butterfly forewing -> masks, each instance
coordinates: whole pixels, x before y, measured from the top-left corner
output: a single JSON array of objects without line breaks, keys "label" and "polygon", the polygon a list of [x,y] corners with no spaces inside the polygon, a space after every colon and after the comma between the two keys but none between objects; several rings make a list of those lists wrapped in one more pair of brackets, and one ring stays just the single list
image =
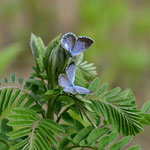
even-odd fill
[{"label": "butterfly forewing", "polygon": [[75,79],[75,63],[73,62],[66,68],[66,72],[69,79],[71,83],[73,83]]},{"label": "butterfly forewing", "polygon": [[70,52],[71,52],[75,45],[76,41],[76,35],[72,33],[67,33],[62,37],[61,41],[61,45],[62,43],[63,48]]}]

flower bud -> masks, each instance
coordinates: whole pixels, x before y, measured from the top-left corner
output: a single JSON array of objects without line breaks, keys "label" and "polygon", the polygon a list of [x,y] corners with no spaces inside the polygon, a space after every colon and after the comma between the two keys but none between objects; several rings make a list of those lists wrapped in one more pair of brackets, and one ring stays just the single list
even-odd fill
[{"label": "flower bud", "polygon": [[58,76],[65,71],[65,69],[69,59],[69,57],[65,49],[64,50],[60,43],[59,44],[55,46],[52,50],[49,58],[50,76],[51,82],[50,80],[51,88],[55,88],[57,86],[58,82]]}]

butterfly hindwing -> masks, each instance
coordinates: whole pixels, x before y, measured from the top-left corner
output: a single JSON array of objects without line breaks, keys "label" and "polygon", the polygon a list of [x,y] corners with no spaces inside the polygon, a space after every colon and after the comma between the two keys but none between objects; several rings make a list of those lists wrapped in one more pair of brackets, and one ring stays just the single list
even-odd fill
[{"label": "butterfly hindwing", "polygon": [[77,86],[75,86],[76,91],[80,94],[91,94],[92,92],[88,89],[83,87]]},{"label": "butterfly hindwing", "polygon": [[61,42],[61,43],[64,49],[65,49],[71,53],[71,52],[75,45],[76,41],[76,35],[72,33],[67,33],[62,37]]},{"label": "butterfly hindwing", "polygon": [[93,40],[87,37],[85,37],[79,36],[77,39],[77,40],[73,49],[71,52],[72,55],[75,56],[80,54],[89,48],[94,42]]},{"label": "butterfly hindwing", "polygon": [[69,86],[70,85],[70,81],[66,75],[64,74],[60,74],[59,77],[59,81],[58,79],[60,86],[65,87]]},{"label": "butterfly hindwing", "polygon": [[66,87],[65,86],[64,91],[72,94],[76,94],[77,92],[74,86],[72,85]]}]

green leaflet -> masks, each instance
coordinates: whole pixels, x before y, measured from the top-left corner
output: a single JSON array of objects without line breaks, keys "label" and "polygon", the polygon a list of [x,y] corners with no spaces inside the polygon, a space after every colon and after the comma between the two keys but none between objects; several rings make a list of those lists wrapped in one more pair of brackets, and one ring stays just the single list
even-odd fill
[{"label": "green leaflet", "polygon": [[31,132],[31,128],[29,127],[25,127],[14,131],[9,132],[7,135],[11,137],[8,139],[12,140],[25,136],[29,135]]},{"label": "green leaflet", "polygon": [[140,150],[141,148],[141,146],[137,145],[132,147],[127,149],[128,150]]},{"label": "green leaflet", "polygon": [[102,94],[106,91],[108,87],[108,83],[104,83],[97,91],[96,93],[96,97],[100,96]]},{"label": "green leaflet", "polygon": [[73,139],[73,140],[75,143],[79,143],[83,138],[87,137],[90,132],[92,131],[93,127],[91,126],[87,126],[89,127],[84,128],[80,131],[78,133]]},{"label": "green leaflet", "polygon": [[39,127],[38,127],[41,131],[41,133],[42,131],[44,135],[48,137],[47,138],[51,141],[57,146],[58,146],[58,142],[50,132],[46,132],[48,131],[43,127],[39,125]]},{"label": "green leaflet", "polygon": [[22,77],[18,78],[18,84],[21,85],[23,84],[24,80],[24,78],[20,78]]},{"label": "green leaflet", "polygon": [[3,109],[3,105],[5,98],[6,92],[7,94],[7,89],[5,89],[1,91],[0,96],[0,115],[2,113]]},{"label": "green leaflet", "polygon": [[98,86],[99,86],[100,80],[98,77],[94,79],[90,85],[89,88],[92,92],[95,92]]},{"label": "green leaflet", "polygon": [[87,143],[90,144],[96,141],[102,136],[108,132],[110,130],[107,128],[99,128],[94,130],[89,134],[89,136],[87,138]]},{"label": "green leaflet", "polygon": [[[77,65],[77,72],[79,70],[80,71],[80,75],[84,77],[83,78],[87,80],[88,81],[90,81],[94,79],[94,78],[97,74],[96,68],[93,63],[88,64],[88,62],[87,61],[83,61],[82,57],[79,64],[78,62]],[[80,76],[76,76],[78,79],[79,80],[83,81],[80,79]]]},{"label": "green leaflet", "polygon": [[121,88],[119,87],[116,88],[111,90],[105,93],[105,94],[102,98],[106,99],[107,98],[111,97],[115,95],[121,91]]},{"label": "green leaflet", "polygon": [[49,119],[44,119],[44,121],[43,122],[47,124],[51,127],[59,131],[64,132],[64,128],[60,125]]},{"label": "green leaflet", "polygon": [[11,89],[8,89],[5,95],[4,101],[2,105],[3,105],[2,108],[3,111],[6,109],[12,94],[14,89],[13,88],[9,88]]},{"label": "green leaflet", "polygon": [[21,91],[20,89],[19,89],[15,91],[12,95],[8,103],[8,107],[10,107],[15,103],[17,98],[18,98]]},{"label": "green leaflet", "polygon": [[29,139],[30,138],[25,138],[27,139],[23,140],[10,148],[10,150],[17,150],[27,144],[27,143]]},{"label": "green leaflet", "polygon": [[36,61],[36,63],[40,70],[40,72],[43,72],[44,70],[44,65],[43,60],[46,49],[44,44],[41,38],[36,36],[33,34],[31,34],[30,45],[33,55]]},{"label": "green leaflet", "polygon": [[150,111],[150,101],[147,101],[142,107],[142,112],[147,113],[149,113]]},{"label": "green leaflet", "polygon": [[14,73],[13,72],[10,76],[11,83],[14,84],[16,80],[16,74]]},{"label": "green leaflet", "polygon": [[51,146],[48,140],[43,134],[40,130],[37,130],[36,137],[36,139],[40,144],[43,150],[51,150]]},{"label": "green leaflet", "polygon": [[100,150],[105,148],[106,146],[110,144],[115,140],[118,138],[118,133],[117,132],[113,132],[101,138],[101,141],[100,139],[99,144]]},{"label": "green leaflet", "polygon": [[125,137],[111,146],[110,149],[111,150],[119,150],[123,147],[127,145],[132,139],[132,137],[130,136],[126,136],[128,137]]}]

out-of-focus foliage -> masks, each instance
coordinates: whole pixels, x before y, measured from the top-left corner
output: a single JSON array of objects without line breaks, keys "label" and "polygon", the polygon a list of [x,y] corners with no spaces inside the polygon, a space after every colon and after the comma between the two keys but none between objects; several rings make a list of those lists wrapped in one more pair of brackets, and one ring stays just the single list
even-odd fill
[{"label": "out-of-focus foliage", "polygon": [[[117,1],[109,0],[83,0],[79,1],[81,17],[80,34],[81,34],[93,37],[95,41],[94,50],[90,51],[86,56],[92,61],[95,61],[99,67],[100,74],[102,79],[108,81],[113,84],[117,82],[123,85],[130,84],[131,82],[131,86],[133,86],[140,82],[142,77],[144,77],[147,71],[150,66],[150,55],[148,51],[149,47],[148,39],[150,38],[150,20],[149,18],[150,10],[148,5],[145,5],[149,2],[145,1],[132,3],[130,1],[122,0],[124,1],[116,0]],[[142,4],[145,7],[141,7]]]},{"label": "out-of-focus foliage", "polygon": [[22,47],[20,43],[14,43],[16,44],[12,44],[6,47],[2,50],[0,52],[0,77],[5,71],[6,70],[7,70],[10,65],[11,65],[13,61],[15,61],[17,57],[20,53],[21,52],[23,51],[21,49]]},{"label": "out-of-focus foliage", "polygon": [[42,36],[47,36],[51,37],[56,30],[53,28],[55,28],[55,24],[54,9],[56,7],[49,2],[45,0],[41,1],[33,0],[11,0],[13,1],[5,0],[1,0],[0,3],[0,26],[1,34],[0,32],[1,41],[5,43],[8,42],[15,40],[20,40],[24,41],[25,45],[25,47],[28,47],[26,43],[27,43],[31,33],[32,32],[36,33]]}]

